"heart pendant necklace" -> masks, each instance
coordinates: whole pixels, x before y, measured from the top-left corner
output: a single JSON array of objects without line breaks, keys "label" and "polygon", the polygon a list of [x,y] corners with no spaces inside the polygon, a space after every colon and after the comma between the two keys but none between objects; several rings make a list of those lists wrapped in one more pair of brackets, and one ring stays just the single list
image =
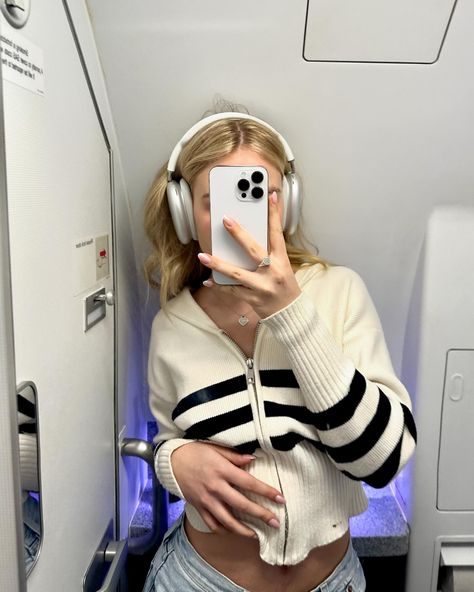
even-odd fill
[{"label": "heart pendant necklace", "polygon": [[243,327],[248,324],[249,320],[247,316],[244,314],[240,315],[240,316],[238,320],[238,323]]},{"label": "heart pendant necklace", "polygon": [[229,310],[235,315],[238,315],[238,323],[241,327],[245,327],[250,321],[249,317],[247,315],[254,310],[250,308],[246,311],[242,313],[238,313],[230,306],[220,297],[214,292],[214,296],[219,300],[222,305]]}]

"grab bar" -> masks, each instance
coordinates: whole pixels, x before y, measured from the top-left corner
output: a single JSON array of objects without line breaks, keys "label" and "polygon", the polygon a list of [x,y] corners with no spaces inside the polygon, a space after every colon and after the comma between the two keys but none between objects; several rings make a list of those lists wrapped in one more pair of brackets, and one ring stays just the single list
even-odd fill
[{"label": "grab bar", "polygon": [[163,490],[156,477],[154,466],[153,444],[145,440],[132,438],[124,438],[120,450],[122,457],[136,457],[145,461],[152,470],[152,523],[150,532],[140,536],[129,538],[128,547],[129,553],[133,555],[141,555],[145,553],[158,545],[167,529],[167,514],[166,499],[163,494]]}]

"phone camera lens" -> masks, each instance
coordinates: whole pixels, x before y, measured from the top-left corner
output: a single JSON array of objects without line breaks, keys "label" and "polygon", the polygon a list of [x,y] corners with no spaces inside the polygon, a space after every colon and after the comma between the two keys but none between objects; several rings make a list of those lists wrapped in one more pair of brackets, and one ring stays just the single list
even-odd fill
[{"label": "phone camera lens", "polygon": [[253,198],[259,199],[263,196],[264,192],[262,188],[260,187],[253,187],[251,193]]},{"label": "phone camera lens", "polygon": [[258,171],[254,171],[251,176],[252,182],[257,183],[257,184],[262,182],[264,178],[264,176],[262,172]]},{"label": "phone camera lens", "polygon": [[250,185],[249,181],[246,179],[240,179],[237,184],[238,188],[242,191],[246,191],[249,189]]},{"label": "phone camera lens", "polygon": [[247,196],[247,195],[244,191],[241,195],[242,198],[246,198]]}]

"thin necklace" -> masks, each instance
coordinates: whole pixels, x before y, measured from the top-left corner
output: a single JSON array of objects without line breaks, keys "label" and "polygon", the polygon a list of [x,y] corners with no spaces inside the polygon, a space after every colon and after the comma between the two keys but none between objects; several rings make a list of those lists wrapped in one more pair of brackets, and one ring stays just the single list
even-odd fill
[{"label": "thin necklace", "polygon": [[233,314],[238,316],[238,322],[240,326],[244,327],[248,324],[250,320],[247,315],[249,313],[254,309],[251,307],[245,312],[240,314],[233,310],[233,308],[228,305],[225,301],[214,292],[214,296],[229,310],[233,313]]}]

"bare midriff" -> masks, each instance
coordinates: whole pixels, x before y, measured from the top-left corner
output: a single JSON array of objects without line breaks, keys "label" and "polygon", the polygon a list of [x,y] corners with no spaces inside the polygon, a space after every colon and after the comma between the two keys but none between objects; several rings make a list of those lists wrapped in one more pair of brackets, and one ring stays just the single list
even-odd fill
[{"label": "bare midriff", "polygon": [[186,518],[185,523],[185,530],[189,541],[199,555],[209,564],[236,584],[249,592],[308,592],[314,589],[330,575],[343,558],[348,548],[350,537],[348,530],[343,536],[327,545],[312,549],[306,558],[299,564],[288,566],[277,566],[266,563],[260,558],[258,541],[229,532],[224,534],[204,533],[193,528]]}]

